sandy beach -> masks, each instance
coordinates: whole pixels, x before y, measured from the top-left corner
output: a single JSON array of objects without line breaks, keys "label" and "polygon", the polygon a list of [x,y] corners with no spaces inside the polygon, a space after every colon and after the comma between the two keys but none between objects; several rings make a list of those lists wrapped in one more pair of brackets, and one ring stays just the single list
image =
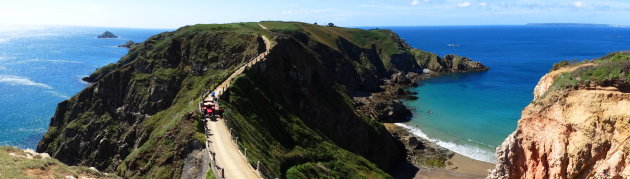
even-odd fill
[{"label": "sandy beach", "polygon": [[[413,179],[472,179],[485,178],[487,175],[489,170],[495,167],[495,164],[490,163],[469,158],[460,154],[455,153],[451,158],[446,161],[447,165],[443,168],[437,168],[417,166],[420,170],[417,170]],[[385,127],[390,131],[408,130],[395,124],[389,123],[384,123]]]}]

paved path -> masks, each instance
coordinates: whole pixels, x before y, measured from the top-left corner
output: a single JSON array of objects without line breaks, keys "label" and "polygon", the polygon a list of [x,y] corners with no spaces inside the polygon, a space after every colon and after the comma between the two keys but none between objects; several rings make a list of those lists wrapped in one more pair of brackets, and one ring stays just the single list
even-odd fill
[{"label": "paved path", "polygon": [[215,157],[217,163],[220,167],[224,169],[225,179],[250,179],[261,178],[256,174],[258,173],[245,159],[238,149],[236,145],[232,140],[232,138],[225,124],[223,119],[219,119],[216,121],[208,121],[208,128],[211,132],[209,139],[211,142],[211,146],[216,153]]},{"label": "paved path", "polygon": [[[209,144],[208,146],[215,152],[215,159],[218,166],[224,169],[225,179],[250,179],[261,178],[258,173],[248,162],[232,139],[230,132],[226,125],[224,119],[219,118],[215,121],[208,119],[206,125],[209,130],[210,135],[207,135]],[[263,38],[266,44],[266,51],[260,54],[256,57],[252,59],[244,65],[240,67],[233,73],[222,83],[213,90],[217,97],[221,96],[225,90],[231,83],[234,78],[243,72],[246,68],[264,60],[272,46],[271,42],[267,37],[263,36]],[[213,101],[210,95],[205,97],[204,101]],[[267,29],[260,24],[259,24],[263,29]],[[221,174],[214,174],[217,176],[221,176]],[[214,103],[218,106],[220,103]]]}]

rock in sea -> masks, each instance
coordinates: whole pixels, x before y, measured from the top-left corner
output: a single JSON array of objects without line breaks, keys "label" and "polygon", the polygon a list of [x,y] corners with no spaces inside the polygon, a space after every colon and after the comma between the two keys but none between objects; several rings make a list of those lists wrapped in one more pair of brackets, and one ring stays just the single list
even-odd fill
[{"label": "rock in sea", "polygon": [[105,31],[104,33],[98,36],[98,38],[118,38],[117,36],[112,33],[108,31]]}]

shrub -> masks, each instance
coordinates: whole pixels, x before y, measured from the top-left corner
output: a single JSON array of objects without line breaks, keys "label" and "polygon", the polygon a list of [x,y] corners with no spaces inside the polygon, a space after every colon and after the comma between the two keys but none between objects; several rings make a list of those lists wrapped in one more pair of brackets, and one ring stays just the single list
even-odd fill
[{"label": "shrub", "polygon": [[564,60],[558,63],[553,64],[553,66],[551,70],[552,71],[554,71],[563,67],[570,65],[570,63],[566,60]]}]

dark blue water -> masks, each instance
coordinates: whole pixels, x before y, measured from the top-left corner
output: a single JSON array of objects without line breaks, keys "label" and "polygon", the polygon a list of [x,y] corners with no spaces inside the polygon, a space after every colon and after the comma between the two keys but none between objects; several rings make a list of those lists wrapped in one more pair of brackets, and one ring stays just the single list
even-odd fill
[{"label": "dark blue water", "polygon": [[[166,30],[146,29],[98,28],[72,27],[49,27],[45,28],[0,31],[0,145],[10,145],[22,148],[36,148],[37,143],[46,131],[57,104],[77,93],[88,85],[80,80],[83,76],[87,76],[97,68],[116,61],[127,53],[127,49],[116,47],[130,40],[140,42],[145,40],[149,37]],[[115,39],[99,39],[95,37],[106,30],[110,30],[121,38]]]},{"label": "dark blue water", "polygon": [[415,108],[413,120],[402,125],[412,128],[415,133],[435,140],[438,144],[475,159],[492,162],[496,161],[494,154],[495,149],[515,128],[522,109],[531,102],[533,89],[540,78],[558,61],[575,59],[580,60],[599,57],[613,51],[630,50],[630,28],[588,27],[542,27],[520,26],[468,26],[464,27],[390,27],[413,47],[443,55],[456,54],[480,61],[491,68],[489,72],[448,75],[420,82],[421,86],[410,89],[419,93],[420,100],[406,101],[407,105]]}]

